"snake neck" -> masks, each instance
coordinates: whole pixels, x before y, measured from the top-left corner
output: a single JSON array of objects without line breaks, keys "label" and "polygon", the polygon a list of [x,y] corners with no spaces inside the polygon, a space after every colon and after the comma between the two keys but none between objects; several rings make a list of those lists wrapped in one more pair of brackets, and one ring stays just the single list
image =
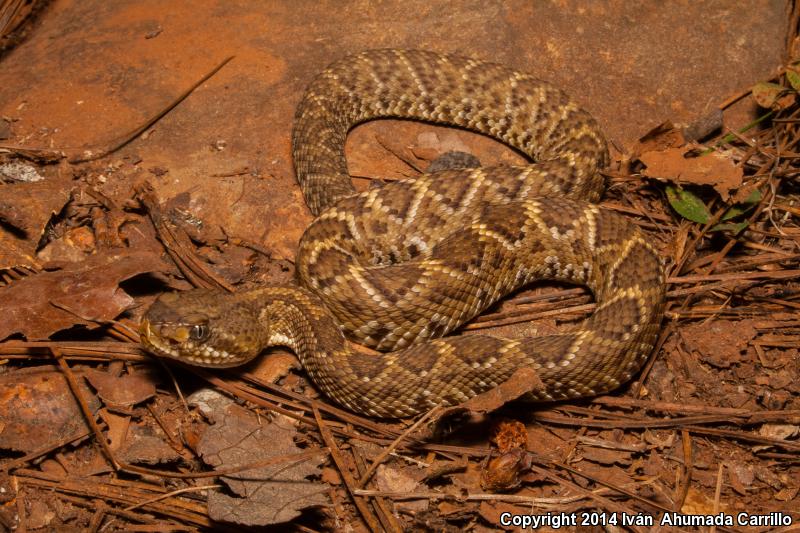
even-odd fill
[{"label": "snake neck", "polygon": [[294,286],[282,286],[256,291],[258,304],[261,308],[259,320],[266,333],[261,350],[276,346],[286,346],[294,352],[313,381],[324,394],[337,396],[336,391],[353,385],[352,381],[359,378],[343,370],[351,364],[354,354],[349,348],[342,332],[335,320],[319,298],[307,290]]},{"label": "snake neck", "polygon": [[263,349],[278,346],[284,346],[294,350],[305,369],[314,367],[316,358],[325,356],[326,352],[342,350],[346,348],[345,338],[333,318],[326,310],[321,300],[310,292],[302,288],[293,286],[268,287],[256,292],[256,298],[262,300],[257,303],[261,310],[259,320],[265,331]]}]

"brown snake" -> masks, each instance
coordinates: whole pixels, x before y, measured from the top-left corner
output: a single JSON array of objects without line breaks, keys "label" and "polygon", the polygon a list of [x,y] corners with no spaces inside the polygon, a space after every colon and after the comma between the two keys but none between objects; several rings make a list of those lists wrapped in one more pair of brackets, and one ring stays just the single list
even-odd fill
[{"label": "brown snake", "polygon": [[[142,342],[151,352],[197,365],[221,367],[245,363],[272,345],[292,348],[317,386],[328,396],[351,410],[378,417],[407,417],[440,405],[455,405],[505,382],[520,367],[534,368],[546,387],[530,393],[533,400],[557,400],[606,393],[626,381],[639,369],[652,350],[663,313],[664,271],[656,250],[630,222],[594,205],[605,188],[599,170],[608,163],[607,145],[593,118],[552,85],[499,65],[426,51],[374,50],[351,56],[331,65],[310,84],[295,114],[293,154],[299,185],[315,218],[301,239],[296,261],[300,286],[269,286],[231,294],[200,290],[165,294],[149,309],[140,327]],[[491,136],[525,153],[536,162],[530,165],[447,170],[385,185],[357,194],[348,175],[344,152],[345,136],[355,124],[379,117],[399,117],[458,126]],[[517,340],[480,335],[441,338],[509,293],[537,279],[555,279],[589,286],[598,304],[594,313],[571,332]],[[355,341],[389,353],[372,355],[350,349],[344,335]]]}]

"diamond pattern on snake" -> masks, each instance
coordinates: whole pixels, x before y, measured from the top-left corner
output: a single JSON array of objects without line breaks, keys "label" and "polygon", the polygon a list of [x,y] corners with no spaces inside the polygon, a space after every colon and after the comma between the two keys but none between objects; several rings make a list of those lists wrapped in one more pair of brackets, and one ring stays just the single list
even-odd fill
[{"label": "diamond pattern on snake", "polygon": [[[331,399],[354,412],[377,417],[410,417],[439,405],[455,405],[501,384],[522,366],[535,369],[545,386],[530,393],[531,400],[552,401],[600,394],[613,390],[637,372],[652,351],[663,315],[665,276],[661,259],[647,237],[625,218],[596,206],[605,186],[600,172],[609,162],[606,142],[595,120],[556,86],[498,64],[428,51],[387,49],[366,51],[335,62],[311,81],[296,111],[291,143],[297,180],[314,219],[301,238],[296,258],[297,285],[266,286],[230,294],[201,290],[163,294],[147,312],[139,328],[143,345],[155,354],[201,366],[224,367],[244,364],[274,345],[292,348],[316,386]],[[489,136],[527,154],[532,164],[443,170],[358,193],[351,183],[343,150],[347,133],[356,124],[381,117],[397,117],[460,127]],[[542,278],[586,285],[597,300],[596,311],[570,332],[515,340],[485,335],[446,336],[509,293]],[[384,352],[375,356],[350,348],[346,339]]]}]

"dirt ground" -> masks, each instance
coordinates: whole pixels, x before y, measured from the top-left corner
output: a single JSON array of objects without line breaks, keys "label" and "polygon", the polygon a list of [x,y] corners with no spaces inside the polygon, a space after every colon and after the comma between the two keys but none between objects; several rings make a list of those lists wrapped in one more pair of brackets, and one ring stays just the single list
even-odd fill
[{"label": "dirt ground", "polygon": [[[482,2],[256,1],[133,2],[0,0],[0,311],[0,503],[0,529],[24,531],[348,530],[517,530],[503,521],[510,513],[540,521],[541,530],[568,530],[645,531],[671,513],[735,520],[714,525],[721,531],[800,531],[800,284],[797,180],[800,73],[797,5],[784,2]],[[212,371],[163,366],[142,351],[134,330],[144,310],[163,291],[209,286],[239,289],[263,283],[292,283],[297,241],[312,219],[295,181],[289,144],[294,110],[308,81],[327,64],[352,52],[379,47],[423,48],[493,60],[553,81],[598,119],[613,148],[604,207],[620,212],[648,231],[668,262],[668,306],[658,347],[636,381],[605,397],[533,408],[516,404],[440,427],[371,420],[340,410],[318,394],[290,353],[279,351],[241,370]],[[418,175],[435,157],[452,150],[471,152],[484,164],[523,161],[519,154],[487,138],[459,130],[397,120],[381,120],[358,126],[347,139],[348,164],[356,186]],[[520,292],[463,327],[461,332],[519,336],[571,327],[593,310],[589,293],[582,289],[547,282]],[[34,12],[15,29],[6,24],[13,9]],[[753,526],[736,522],[737,512],[765,518]]]}]

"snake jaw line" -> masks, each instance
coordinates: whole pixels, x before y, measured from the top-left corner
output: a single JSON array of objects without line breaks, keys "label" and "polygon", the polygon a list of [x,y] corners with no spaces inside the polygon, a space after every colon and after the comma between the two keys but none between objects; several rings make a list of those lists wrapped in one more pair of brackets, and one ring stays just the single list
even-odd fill
[{"label": "snake jaw line", "polygon": [[[154,334],[153,330],[148,326],[147,333],[142,333],[142,341],[147,349],[159,356],[187,363],[196,366],[216,368],[239,366],[247,361],[227,352],[214,349],[203,349],[193,342],[182,343],[166,341]],[[196,355],[198,353],[203,355]]]},{"label": "snake jaw line", "polygon": [[[139,330],[141,340],[146,349],[159,356],[198,366],[209,367],[229,367],[242,365],[257,355],[233,343],[234,350],[226,349],[218,342],[212,342],[212,333],[218,336],[226,337],[224,332],[220,332],[211,327],[209,317],[202,313],[194,312],[196,302],[192,290],[182,294],[166,293],[153,304],[140,323]],[[207,296],[206,290],[200,296]]]}]

